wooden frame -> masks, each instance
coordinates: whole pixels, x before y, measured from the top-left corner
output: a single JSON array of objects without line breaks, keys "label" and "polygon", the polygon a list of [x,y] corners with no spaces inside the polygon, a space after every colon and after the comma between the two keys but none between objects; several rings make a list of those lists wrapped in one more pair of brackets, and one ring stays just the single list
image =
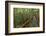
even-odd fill
[{"label": "wooden frame", "polygon": [[[43,3],[31,2],[26,2],[14,1],[5,1],[5,35],[11,35],[22,34],[27,34],[38,33],[44,33],[45,31],[45,4]],[[8,30],[9,29],[8,26],[8,20],[9,22],[8,18],[8,14],[9,10],[8,11],[9,7],[8,8],[9,4],[7,3],[21,3],[32,4],[38,4],[43,5],[43,31],[38,31],[34,32],[36,31],[32,32],[26,32],[14,33],[9,33]]]}]

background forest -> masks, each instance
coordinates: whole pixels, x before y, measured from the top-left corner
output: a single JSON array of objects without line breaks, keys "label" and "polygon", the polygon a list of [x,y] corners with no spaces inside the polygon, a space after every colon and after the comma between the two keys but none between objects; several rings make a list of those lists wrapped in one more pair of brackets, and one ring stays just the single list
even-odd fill
[{"label": "background forest", "polygon": [[14,8],[14,28],[18,28],[31,27],[39,27],[39,9],[33,8]]}]

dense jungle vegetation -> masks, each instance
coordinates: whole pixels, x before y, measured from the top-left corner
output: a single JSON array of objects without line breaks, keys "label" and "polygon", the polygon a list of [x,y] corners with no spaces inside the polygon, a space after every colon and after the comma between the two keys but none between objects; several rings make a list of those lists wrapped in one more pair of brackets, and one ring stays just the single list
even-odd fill
[{"label": "dense jungle vegetation", "polygon": [[18,28],[31,27],[39,27],[39,9],[33,8],[14,8],[14,28]]}]

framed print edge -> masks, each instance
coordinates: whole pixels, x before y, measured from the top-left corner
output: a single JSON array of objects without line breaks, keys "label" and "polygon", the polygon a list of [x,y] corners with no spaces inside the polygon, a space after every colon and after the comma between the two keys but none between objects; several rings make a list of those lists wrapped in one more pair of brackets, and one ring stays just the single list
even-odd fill
[{"label": "framed print edge", "polygon": [[8,33],[8,3],[9,2],[5,1],[5,35],[9,34]]},{"label": "framed print edge", "polygon": [[[41,3],[33,2],[26,2],[14,1],[5,1],[5,35],[12,35],[23,34],[31,34],[35,33],[33,34],[38,33],[44,33],[45,31],[45,3]],[[8,7],[9,5],[7,4],[11,2],[12,3],[22,3],[33,4],[42,4],[43,6],[43,31],[39,31],[31,32],[27,32],[15,33],[9,33],[8,21]]]}]

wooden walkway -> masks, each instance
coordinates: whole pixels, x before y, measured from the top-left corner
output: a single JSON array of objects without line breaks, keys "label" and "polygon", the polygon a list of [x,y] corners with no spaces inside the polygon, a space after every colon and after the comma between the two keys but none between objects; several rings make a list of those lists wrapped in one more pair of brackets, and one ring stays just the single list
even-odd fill
[{"label": "wooden walkway", "polygon": [[26,25],[27,25],[28,22],[29,24],[30,19],[29,19],[24,23],[22,23],[24,24],[19,27],[21,28]]}]

